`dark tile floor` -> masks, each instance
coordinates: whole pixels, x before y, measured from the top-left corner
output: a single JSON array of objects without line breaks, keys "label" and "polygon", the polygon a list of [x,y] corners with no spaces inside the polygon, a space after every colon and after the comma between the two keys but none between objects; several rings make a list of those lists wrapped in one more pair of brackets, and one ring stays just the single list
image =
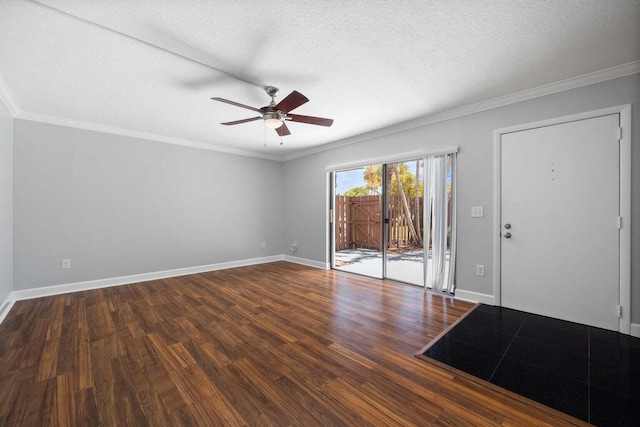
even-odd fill
[{"label": "dark tile floor", "polygon": [[426,351],[425,355],[516,393],[596,425],[640,426],[640,339],[601,329],[499,307],[481,305]]}]

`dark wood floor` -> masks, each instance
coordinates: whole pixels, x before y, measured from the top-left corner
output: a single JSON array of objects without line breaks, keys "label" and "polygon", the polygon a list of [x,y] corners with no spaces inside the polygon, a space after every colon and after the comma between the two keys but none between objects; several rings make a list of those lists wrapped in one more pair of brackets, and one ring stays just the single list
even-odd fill
[{"label": "dark wood floor", "polygon": [[136,425],[267,425],[275,426],[358,425],[581,425],[580,421],[485,384],[463,374],[414,357],[415,353],[473,306],[412,287],[333,271],[325,271],[283,262],[253,266],[17,302],[0,327],[0,425]]}]

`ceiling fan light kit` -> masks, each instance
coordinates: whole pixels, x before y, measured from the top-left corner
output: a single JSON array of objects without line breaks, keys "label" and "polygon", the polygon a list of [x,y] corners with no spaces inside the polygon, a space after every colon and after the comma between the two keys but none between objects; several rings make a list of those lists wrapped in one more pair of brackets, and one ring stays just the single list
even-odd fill
[{"label": "ceiling fan light kit", "polygon": [[210,99],[258,112],[262,116],[221,123],[223,125],[236,125],[262,119],[266,127],[273,128],[279,136],[286,136],[291,134],[285,123],[287,121],[311,124],[328,127],[332,125],[333,120],[324,118],[291,114],[289,112],[309,101],[305,96],[295,90],[277,104],[275,102],[275,97],[278,92],[278,88],[271,86],[263,88],[272,99],[269,105],[261,108],[257,108],[222,98],[216,97]]},{"label": "ceiling fan light kit", "polygon": [[265,126],[266,126],[270,128],[276,129],[282,126],[284,124],[283,123],[281,119],[277,113],[270,113],[268,112],[263,115],[264,122]]}]

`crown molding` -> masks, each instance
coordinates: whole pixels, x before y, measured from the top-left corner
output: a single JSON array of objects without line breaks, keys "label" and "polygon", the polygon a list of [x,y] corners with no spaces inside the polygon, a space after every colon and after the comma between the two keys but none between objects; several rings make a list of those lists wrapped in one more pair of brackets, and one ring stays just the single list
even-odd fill
[{"label": "crown molding", "polygon": [[37,113],[24,111],[20,111],[14,118],[18,119],[32,121],[98,132],[149,140],[194,148],[202,149],[230,154],[276,161],[281,161],[281,157],[267,155],[247,150],[244,150],[180,138],[167,136],[153,133],[122,128],[90,122],[77,120]]},{"label": "crown molding", "polygon": [[446,111],[433,114],[422,117],[333,142],[317,147],[295,153],[282,158],[283,161],[291,160],[365,141],[405,131],[412,129],[485,111],[536,98],[561,92],[633,74],[640,73],[640,61],[634,61],[625,64],[578,76],[499,97]]},{"label": "crown molding", "polygon": [[5,105],[11,116],[15,118],[21,111],[21,110],[13,95],[5,81],[0,74],[0,101]]},{"label": "crown molding", "polygon": [[640,73],[640,61],[635,61],[625,64],[582,75],[545,85],[442,112],[440,112],[336,141],[286,156],[270,155],[197,141],[111,126],[36,113],[32,112],[22,111],[7,85],[0,74],[0,99],[14,118],[101,132],[150,140],[188,147],[275,161],[288,161],[357,143],[457,118],[572,89],[633,74]]}]

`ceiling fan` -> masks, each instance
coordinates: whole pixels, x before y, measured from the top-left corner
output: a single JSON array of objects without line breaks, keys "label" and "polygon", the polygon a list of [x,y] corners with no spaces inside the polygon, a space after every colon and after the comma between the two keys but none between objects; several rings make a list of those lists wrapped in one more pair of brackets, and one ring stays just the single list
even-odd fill
[{"label": "ceiling fan", "polygon": [[264,89],[271,98],[271,103],[267,106],[260,108],[253,107],[222,98],[216,97],[210,99],[244,108],[260,113],[260,116],[251,118],[221,123],[223,125],[236,125],[262,119],[267,127],[274,128],[279,136],[284,136],[292,134],[287,127],[285,121],[289,121],[324,126],[328,127],[332,125],[333,119],[322,118],[302,115],[290,114],[291,111],[309,101],[305,96],[295,90],[277,104],[274,101],[279,89],[272,86],[268,86]]}]

